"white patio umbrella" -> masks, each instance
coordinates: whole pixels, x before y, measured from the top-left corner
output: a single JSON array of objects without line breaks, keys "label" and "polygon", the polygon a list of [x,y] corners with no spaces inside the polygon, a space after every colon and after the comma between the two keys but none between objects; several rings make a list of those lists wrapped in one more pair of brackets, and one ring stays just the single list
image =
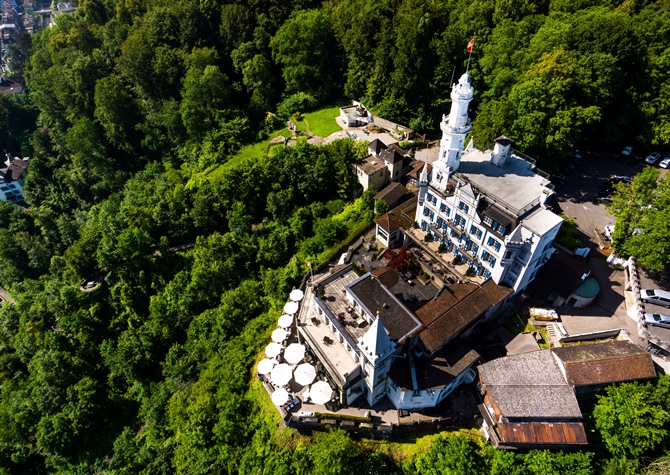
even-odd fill
[{"label": "white patio umbrella", "polygon": [[275,342],[279,343],[285,340],[288,336],[288,332],[283,329],[279,328],[275,330],[274,330],[271,337],[272,341]]},{"label": "white patio umbrella", "polygon": [[291,326],[293,322],[293,317],[294,316],[286,314],[282,314],[278,320],[278,326],[283,328],[287,328]]},{"label": "white patio umbrella", "polygon": [[293,364],[297,364],[304,358],[305,354],[305,348],[302,344],[296,343],[292,343],[284,350],[284,354],[283,356],[287,363]]},{"label": "white patio umbrella", "polygon": [[277,388],[273,393],[271,397],[272,400],[275,405],[279,406],[284,404],[288,401],[289,397],[289,393],[283,388]]},{"label": "white patio umbrella", "polygon": [[258,374],[263,375],[270,373],[273,368],[276,364],[276,361],[267,358],[260,361],[257,367],[257,370]]},{"label": "white patio umbrella", "polygon": [[271,372],[271,379],[272,383],[278,386],[283,386],[287,384],[291,380],[292,376],[292,371],[290,366],[286,363],[282,363],[274,367]]},{"label": "white patio umbrella", "polygon": [[312,383],[316,376],[316,370],[314,366],[308,363],[303,363],[298,366],[294,372],[294,378],[297,383],[304,386]]},{"label": "white patio umbrella", "polygon": [[298,309],[299,309],[299,305],[298,303],[293,301],[290,301],[285,304],[284,311],[287,314],[293,315],[293,314],[297,313]]},{"label": "white patio umbrella", "polygon": [[278,356],[281,352],[282,351],[282,347],[280,344],[276,343],[269,343],[266,348],[265,353],[268,358],[274,358]]},{"label": "white patio umbrella", "polygon": [[304,295],[303,291],[299,289],[295,289],[293,290],[292,290],[289,297],[291,301],[297,302],[301,301]]},{"label": "white patio umbrella", "polygon": [[320,405],[326,404],[332,397],[333,393],[332,389],[328,383],[324,381],[319,381],[313,384],[310,389],[310,397],[313,403]]}]

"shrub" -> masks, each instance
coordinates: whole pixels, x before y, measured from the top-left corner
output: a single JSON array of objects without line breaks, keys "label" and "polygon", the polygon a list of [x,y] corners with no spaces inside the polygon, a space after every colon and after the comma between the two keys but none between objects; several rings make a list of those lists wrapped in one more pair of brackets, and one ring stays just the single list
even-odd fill
[{"label": "shrub", "polygon": [[453,265],[457,265],[461,264],[462,260],[462,259],[460,255],[456,256],[455,256],[451,263]]}]

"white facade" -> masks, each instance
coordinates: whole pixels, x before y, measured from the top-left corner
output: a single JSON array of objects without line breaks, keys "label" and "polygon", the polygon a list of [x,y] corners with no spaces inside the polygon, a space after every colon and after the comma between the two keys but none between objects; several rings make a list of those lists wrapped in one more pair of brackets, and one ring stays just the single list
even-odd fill
[{"label": "white facade", "polygon": [[7,184],[4,179],[0,179],[0,199],[6,201],[13,202],[17,202],[23,200],[23,190],[21,185],[18,181],[13,181]]},{"label": "white facade", "polygon": [[504,137],[497,138],[495,149],[483,152],[470,146],[464,152],[463,147],[465,135],[470,130],[467,108],[473,92],[469,76],[465,73],[457,84],[453,85],[451,114],[442,121],[443,136],[439,156],[428,178],[422,173],[417,210],[415,219],[423,231],[430,232],[435,240],[446,245],[448,251],[461,258],[480,275],[493,279],[495,283],[508,285],[518,292],[535,278],[538,270],[548,259],[553,251],[551,246],[563,219],[543,207],[547,197],[553,193],[549,181],[536,173],[531,163],[514,154],[510,146],[512,141]]},{"label": "white facade", "polygon": [[388,378],[388,383],[387,396],[396,409],[414,410],[433,407],[440,403],[456,389],[461,385],[471,383],[476,378],[476,374],[473,368],[468,368],[456,378],[442,388],[437,388],[417,390],[408,390],[398,387],[395,383],[392,378]]}]

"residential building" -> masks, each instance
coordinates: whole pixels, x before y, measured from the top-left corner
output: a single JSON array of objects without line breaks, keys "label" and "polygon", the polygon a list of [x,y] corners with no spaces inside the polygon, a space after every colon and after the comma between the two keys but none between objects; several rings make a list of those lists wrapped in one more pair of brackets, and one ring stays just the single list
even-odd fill
[{"label": "residential building", "polygon": [[478,274],[519,291],[535,278],[539,269],[553,253],[552,244],[563,220],[544,206],[553,192],[552,185],[547,178],[538,172],[530,159],[512,149],[513,141],[506,137],[497,137],[493,150],[481,151],[474,148],[472,142],[464,149],[465,137],[470,130],[470,121],[467,114],[468,105],[475,93],[469,76],[466,72],[452,88],[452,104],[449,116],[444,115],[441,123],[442,135],[438,160],[432,164],[432,169],[425,165],[419,179],[419,193],[415,219],[423,231],[432,234],[433,238],[446,246],[447,250],[462,258]]},{"label": "residential building", "polygon": [[11,202],[19,202],[23,201],[23,184],[25,180],[26,172],[29,162],[29,158],[20,159],[17,157],[11,160],[8,158],[4,168],[0,169],[0,199]]},{"label": "residential building", "polygon": [[403,149],[394,144],[386,145],[380,139],[375,139],[368,146],[369,155],[353,165],[359,183],[364,191],[371,187],[376,190],[381,190],[389,183],[397,182],[403,178],[406,173],[410,171],[414,160],[406,154]]},{"label": "residential building", "polygon": [[362,126],[372,122],[372,115],[361,103],[354,101],[352,106],[340,107],[340,116],[345,124],[350,127]]},{"label": "residential building", "polygon": [[396,182],[392,182],[384,188],[376,195],[374,197],[375,202],[381,199],[385,203],[388,209],[390,209],[397,205],[407,192],[406,187],[400,183]]}]

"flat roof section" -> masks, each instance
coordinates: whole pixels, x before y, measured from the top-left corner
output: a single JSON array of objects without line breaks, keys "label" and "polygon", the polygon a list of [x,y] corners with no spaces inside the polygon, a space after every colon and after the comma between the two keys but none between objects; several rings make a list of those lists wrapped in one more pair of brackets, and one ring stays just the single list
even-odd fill
[{"label": "flat roof section", "polygon": [[490,150],[483,152],[476,149],[463,153],[456,176],[460,175],[481,191],[490,197],[496,198],[502,201],[495,204],[504,209],[506,203],[516,209],[506,209],[517,216],[519,211],[538,201],[541,194],[547,188],[548,180],[537,174],[533,170],[533,165],[517,156],[512,154],[507,164],[503,168],[490,163],[492,151]]}]

